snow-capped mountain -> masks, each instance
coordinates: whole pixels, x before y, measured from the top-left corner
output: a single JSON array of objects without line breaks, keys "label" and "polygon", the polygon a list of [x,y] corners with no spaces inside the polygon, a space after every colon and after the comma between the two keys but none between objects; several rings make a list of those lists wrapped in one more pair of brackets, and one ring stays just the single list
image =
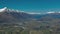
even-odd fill
[{"label": "snow-capped mountain", "polygon": [[3,7],[5,8],[0,9],[0,12],[2,12],[6,10],[7,8],[8,7]]},{"label": "snow-capped mountain", "polygon": [[[7,7],[3,7],[5,8],[0,9],[0,23],[19,23],[25,21],[37,19],[35,20],[42,20],[43,19],[44,21],[46,16],[47,18],[48,16],[48,18],[45,19],[47,19],[50,17],[55,18],[60,18],[60,12],[48,12],[44,14],[37,13],[36,15],[36,13],[32,14],[19,11],[20,10],[8,9]],[[50,18],[50,19],[51,19],[52,18]]]},{"label": "snow-capped mountain", "polygon": [[31,15],[23,12],[21,12],[17,10],[9,9],[7,7],[3,7],[5,8],[0,9],[0,23],[5,23],[3,22],[8,23],[12,23],[10,22],[14,23],[17,22],[18,23],[22,21],[28,20],[32,19]]}]

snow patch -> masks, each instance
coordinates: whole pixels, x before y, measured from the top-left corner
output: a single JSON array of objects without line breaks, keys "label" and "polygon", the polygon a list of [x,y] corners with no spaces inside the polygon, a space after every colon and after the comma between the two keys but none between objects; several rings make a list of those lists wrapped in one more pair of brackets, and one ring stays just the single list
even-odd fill
[{"label": "snow patch", "polygon": [[0,9],[0,12],[2,12],[6,10],[7,8],[8,7],[3,7],[5,8]]},{"label": "snow patch", "polygon": [[52,13],[56,13],[54,12],[47,12],[48,14]]},{"label": "snow patch", "polygon": [[30,14],[42,14],[40,13],[27,13]]}]

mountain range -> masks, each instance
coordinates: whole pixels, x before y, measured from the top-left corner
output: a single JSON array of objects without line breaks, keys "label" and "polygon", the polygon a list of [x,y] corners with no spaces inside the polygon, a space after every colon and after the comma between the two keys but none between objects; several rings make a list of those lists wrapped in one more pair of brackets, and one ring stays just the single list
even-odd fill
[{"label": "mountain range", "polygon": [[[17,32],[15,31],[17,28],[17,31],[20,30],[19,34],[21,32],[25,34],[25,33],[29,34],[27,33],[31,34],[28,32],[33,32],[35,34],[35,33],[38,34],[42,33],[43,34],[56,34],[54,33],[59,34],[60,34],[60,12],[52,12],[38,13],[29,13],[18,11],[20,10],[8,9],[7,7],[3,7],[5,8],[0,9],[0,29],[1,31],[4,30],[3,33],[4,31],[7,32],[5,31],[10,32],[15,32],[13,31]],[[1,33],[1,32],[0,31],[0,33]],[[16,33],[14,33],[14,34],[15,34]]]},{"label": "mountain range", "polygon": [[0,23],[18,23],[26,21],[33,21],[31,20],[36,21],[49,21],[55,19],[60,19],[60,13],[58,12],[48,12],[45,14],[31,14],[23,12],[17,10],[9,9],[6,7],[2,8],[4,9],[0,9]]}]

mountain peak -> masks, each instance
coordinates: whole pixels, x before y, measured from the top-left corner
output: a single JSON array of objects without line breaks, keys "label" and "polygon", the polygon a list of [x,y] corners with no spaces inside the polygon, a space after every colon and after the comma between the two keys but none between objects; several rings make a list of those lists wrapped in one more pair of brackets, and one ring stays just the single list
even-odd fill
[{"label": "mountain peak", "polygon": [[3,7],[5,8],[0,9],[0,12],[2,12],[6,10],[7,8],[8,7]]},{"label": "mountain peak", "polygon": [[1,9],[0,8],[0,12],[6,12],[4,11],[8,12],[6,11],[13,12],[19,12],[19,10],[10,9],[6,7],[5,7]]},{"label": "mountain peak", "polygon": [[7,7],[4,7],[4,9],[7,9]]}]

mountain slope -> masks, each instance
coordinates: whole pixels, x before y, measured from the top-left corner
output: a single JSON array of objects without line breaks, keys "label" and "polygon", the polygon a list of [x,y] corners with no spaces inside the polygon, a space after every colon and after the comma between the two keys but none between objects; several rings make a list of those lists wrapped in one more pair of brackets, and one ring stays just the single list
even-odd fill
[{"label": "mountain slope", "polygon": [[6,8],[3,8],[3,11],[1,8],[0,15],[0,23],[13,23],[18,22],[16,23],[23,21],[32,19],[30,14],[29,14],[22,12],[18,12],[14,10],[10,10]]}]

